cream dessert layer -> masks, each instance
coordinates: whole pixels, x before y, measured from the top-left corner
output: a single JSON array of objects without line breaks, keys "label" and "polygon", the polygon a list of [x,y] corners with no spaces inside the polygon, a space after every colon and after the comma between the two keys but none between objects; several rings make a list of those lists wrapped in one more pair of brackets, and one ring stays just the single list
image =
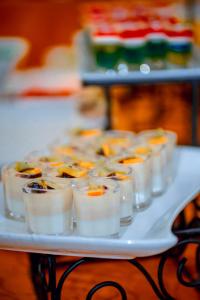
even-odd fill
[{"label": "cream dessert layer", "polygon": [[120,192],[117,184],[111,180],[93,180],[92,183],[88,182],[88,181],[83,184],[79,186],[74,186],[74,199],[75,209],[77,221],[77,229],[79,234],[83,236],[100,237],[117,235],[119,233],[120,225]]},{"label": "cream dessert layer", "polygon": [[42,176],[42,170],[37,163],[21,162],[17,162],[3,168],[3,182],[4,186],[5,202],[6,212],[7,216],[16,219],[23,219],[25,215],[25,209],[22,194],[22,188],[26,183],[35,178],[38,178]]},{"label": "cream dessert layer", "polygon": [[25,203],[26,211],[26,218],[28,225],[29,230],[33,233],[40,234],[66,234],[71,232],[72,228],[72,193],[71,186],[66,184],[64,185],[53,182],[47,179],[39,179],[31,182],[25,185],[23,189],[23,198]]},{"label": "cream dessert layer", "polygon": [[127,153],[127,156],[123,156],[116,159],[115,161],[118,163],[131,167],[134,173],[135,183],[135,200],[134,207],[136,210],[140,210],[145,208],[149,206],[150,205],[151,197],[151,177],[149,173],[149,157],[144,157],[137,155],[128,155]]},{"label": "cream dessert layer", "polygon": [[102,167],[97,168],[89,172],[89,176],[94,177],[99,177],[110,180],[111,179],[115,181],[119,184],[120,190],[120,217],[121,225],[127,225],[131,223],[132,221],[133,215],[134,193],[134,189],[133,174],[132,169],[124,166],[116,165],[112,165],[112,166],[107,164]]},{"label": "cream dessert layer", "polygon": [[149,163],[149,175],[151,179],[152,191],[152,193],[155,197],[155,195],[159,195],[163,193],[165,191],[166,187],[166,152],[163,145],[159,145],[155,147],[151,147],[151,145],[147,144],[140,144],[132,148],[129,152],[131,153],[135,153],[136,155],[140,155],[146,157],[150,156]]}]

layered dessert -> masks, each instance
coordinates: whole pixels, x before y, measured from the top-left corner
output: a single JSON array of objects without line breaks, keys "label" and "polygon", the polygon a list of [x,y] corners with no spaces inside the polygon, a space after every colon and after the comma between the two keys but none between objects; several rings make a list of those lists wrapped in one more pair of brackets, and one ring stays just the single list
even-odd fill
[{"label": "layered dessert", "polygon": [[27,183],[23,188],[23,197],[25,205],[26,211],[26,218],[29,230],[33,233],[38,234],[45,234],[52,235],[67,234],[71,232],[72,228],[72,193],[71,186],[68,184],[62,185],[48,179],[44,179],[40,178],[42,179],[32,181]]},{"label": "layered dessert", "polygon": [[162,147],[160,146],[163,146],[162,151],[166,153],[162,153],[163,159],[163,161],[165,161],[166,172],[167,182],[171,182],[173,180],[174,176],[174,165],[175,167],[174,158],[174,154],[177,141],[177,137],[176,133],[171,131],[160,129],[156,129],[154,130],[150,130],[144,131],[140,133],[139,138],[146,142],[147,143],[156,151]]},{"label": "layered dessert", "polygon": [[132,221],[133,216],[134,192],[134,188],[133,173],[131,168],[123,166],[121,166],[117,164],[118,165],[106,165],[95,169],[90,172],[89,171],[89,176],[94,177],[100,177],[106,179],[111,179],[115,181],[119,184],[120,188],[120,222],[122,226],[125,225],[129,225]]},{"label": "layered dessert", "polygon": [[144,209],[150,205],[151,197],[151,177],[149,173],[149,157],[145,157],[140,155],[132,154],[128,154],[123,156],[122,156],[115,159],[115,162],[128,166],[132,168],[134,174],[135,184],[135,196],[134,207],[136,210],[140,210]]},{"label": "layered dessert", "polygon": [[86,181],[80,185],[75,186],[73,191],[74,195],[75,213],[76,213],[78,234],[82,236],[95,237],[101,237],[116,236],[119,234],[120,226],[120,191],[117,183],[112,180],[106,180],[94,179],[91,181]]},{"label": "layered dessert", "polygon": [[37,163],[32,163],[23,161],[21,162],[17,162],[7,166],[3,167],[3,179],[5,199],[6,215],[11,218],[18,219],[24,219],[25,213],[24,203],[22,197],[22,187],[28,182],[33,179],[38,178],[42,176],[42,170],[41,166]]},{"label": "layered dessert", "polygon": [[133,146],[135,142],[134,133],[128,131],[118,130],[106,130],[103,135],[98,139],[96,145],[97,143],[95,154],[100,156],[109,157],[117,155],[126,150],[131,146]]},{"label": "layered dessert", "polygon": [[130,151],[131,153],[135,153],[137,155],[141,155],[145,157],[150,157],[149,162],[149,175],[151,179],[152,190],[152,194],[155,196],[162,194],[165,190],[166,186],[166,159],[165,150],[163,145],[159,145],[156,147],[151,147],[150,145],[146,144],[140,144],[140,145],[133,147]]},{"label": "layered dessert", "polygon": [[153,21],[149,23],[148,33],[146,37],[147,37],[147,52],[148,58],[152,67],[156,69],[160,69],[166,67],[166,59],[168,47],[168,43],[166,31],[164,27],[162,22],[158,19],[154,19]]},{"label": "layered dessert", "polygon": [[122,57],[123,61],[125,62],[130,70],[136,69],[139,70],[141,63],[142,65],[145,61],[146,56],[147,52],[146,47],[146,39],[147,29],[144,23],[140,21],[136,22],[130,22],[130,20],[128,20],[122,24],[122,26],[120,34],[121,41],[121,45],[122,51],[121,49]]}]

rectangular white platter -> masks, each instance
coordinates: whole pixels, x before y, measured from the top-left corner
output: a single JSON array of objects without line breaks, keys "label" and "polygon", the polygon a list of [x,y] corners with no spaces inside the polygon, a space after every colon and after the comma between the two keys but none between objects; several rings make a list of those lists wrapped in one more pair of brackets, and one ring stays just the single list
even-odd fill
[{"label": "rectangular white platter", "polygon": [[172,224],[176,217],[180,212],[200,191],[200,148],[188,147],[179,147],[176,152],[177,160],[177,172],[175,180],[170,186],[164,195],[154,198],[150,207],[143,212],[137,213],[132,224],[130,226],[123,228],[118,239],[104,238],[87,238],[81,237],[75,234],[68,236],[52,236],[31,234],[27,232],[25,223],[10,220],[4,217],[2,186],[1,189],[1,204],[0,227],[0,249],[4,249],[18,251],[42,253],[46,253],[58,255],[82,256],[102,258],[125,259],[139,257],[149,256],[161,253],[175,245],[178,240],[171,231]]}]

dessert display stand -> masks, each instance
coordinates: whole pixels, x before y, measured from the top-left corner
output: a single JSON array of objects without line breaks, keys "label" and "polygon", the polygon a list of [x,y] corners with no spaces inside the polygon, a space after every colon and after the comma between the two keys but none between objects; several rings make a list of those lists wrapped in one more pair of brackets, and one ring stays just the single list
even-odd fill
[{"label": "dessert display stand", "polygon": [[[183,256],[187,253],[185,249],[191,245],[196,245],[196,247],[190,247],[196,252],[194,262],[198,276],[200,275],[200,218],[199,220],[200,207],[198,201],[190,202],[196,198],[200,191],[200,152],[198,148],[192,147],[179,147],[176,151],[177,172],[174,180],[164,194],[158,197],[154,198],[150,206],[145,210],[136,214],[133,223],[127,227],[123,227],[118,238],[88,238],[78,236],[76,232],[71,235],[61,236],[53,236],[30,234],[27,230],[25,223],[7,219],[2,213],[0,217],[0,249],[29,252],[31,264],[31,275],[38,298],[42,300],[58,300],[62,299],[62,290],[65,282],[73,271],[76,272],[76,269],[80,266],[104,259],[112,259],[115,264],[119,260],[126,260],[129,265],[142,273],[152,288],[158,299],[174,299],[173,295],[171,295],[165,283],[165,278],[164,274],[166,263],[169,259],[175,261],[177,265],[177,279],[182,285],[192,288],[200,289],[200,279],[195,279],[193,275],[188,270],[186,264],[187,258]],[[155,280],[148,270],[141,263],[137,261],[137,257],[147,257],[161,253],[157,273],[157,277]],[[117,289],[123,300],[128,299],[125,289],[119,284],[113,281],[105,281],[95,285],[87,294],[86,300],[93,299],[93,295],[104,287],[111,286]],[[59,255],[84,257],[70,264],[66,262],[62,263],[66,268],[60,278],[57,278],[57,269],[60,265],[59,259]],[[187,224],[183,214],[180,214],[189,202],[193,203],[194,209],[194,215],[191,221]],[[3,201],[1,196],[1,212],[3,209]],[[173,225],[176,218],[175,227]]]}]

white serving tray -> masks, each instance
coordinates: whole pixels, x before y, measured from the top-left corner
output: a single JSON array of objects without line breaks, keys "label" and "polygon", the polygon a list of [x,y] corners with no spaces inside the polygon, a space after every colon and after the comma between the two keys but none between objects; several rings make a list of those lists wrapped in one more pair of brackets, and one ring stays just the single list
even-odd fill
[{"label": "white serving tray", "polygon": [[[179,213],[200,191],[200,149],[191,147],[178,147],[177,154],[179,161],[176,178],[165,194],[160,197],[154,198],[150,207],[146,210],[137,214],[133,223],[128,227],[123,229],[119,239],[99,238],[86,238],[75,235],[67,236],[53,236],[29,234],[24,223],[6,219],[3,214],[2,208],[0,218],[0,249],[4,249],[18,251],[45,253],[60,255],[85,256],[102,258],[116,258],[125,259],[139,257],[149,256],[161,253],[175,245],[177,241],[171,230],[173,222]],[[4,199],[1,195],[1,208]]]}]

